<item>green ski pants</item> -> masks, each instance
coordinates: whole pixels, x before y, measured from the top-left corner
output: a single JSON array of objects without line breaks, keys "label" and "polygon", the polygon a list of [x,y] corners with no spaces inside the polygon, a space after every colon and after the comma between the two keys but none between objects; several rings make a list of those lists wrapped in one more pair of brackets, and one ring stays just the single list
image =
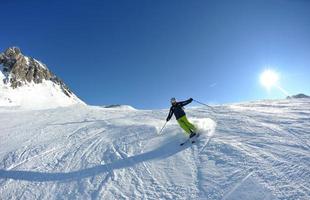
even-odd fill
[{"label": "green ski pants", "polygon": [[193,124],[189,122],[185,114],[184,116],[183,116],[177,120],[179,124],[186,133],[189,134],[192,132],[196,132],[197,129],[196,128]]}]

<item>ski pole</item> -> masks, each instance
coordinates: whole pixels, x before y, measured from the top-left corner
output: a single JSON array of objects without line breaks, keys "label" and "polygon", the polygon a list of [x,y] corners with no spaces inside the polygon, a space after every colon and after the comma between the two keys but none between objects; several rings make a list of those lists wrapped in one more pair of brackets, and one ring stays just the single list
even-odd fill
[{"label": "ski pole", "polygon": [[[201,102],[194,99],[192,100],[199,104],[203,105],[211,109],[214,114],[216,113],[214,109],[212,109],[214,108],[206,104]],[[216,116],[215,116],[210,113],[211,116],[215,119],[215,123],[217,124],[217,120],[218,121]]]},{"label": "ski pole", "polygon": [[210,106],[206,104],[201,102],[194,99],[192,100],[195,101],[195,102],[208,107],[212,109],[214,112],[214,109]]},{"label": "ski pole", "polygon": [[162,135],[161,134],[165,127],[167,123],[167,120],[164,125],[161,129],[159,133],[158,134],[158,135]]}]

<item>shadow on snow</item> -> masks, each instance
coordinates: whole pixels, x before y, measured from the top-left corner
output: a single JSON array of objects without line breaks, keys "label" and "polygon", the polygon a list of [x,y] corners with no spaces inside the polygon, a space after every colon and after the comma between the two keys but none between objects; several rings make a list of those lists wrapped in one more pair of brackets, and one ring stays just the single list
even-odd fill
[{"label": "shadow on snow", "polygon": [[6,170],[0,169],[0,179],[8,179],[21,180],[42,182],[51,181],[72,181],[94,176],[95,176],[101,173],[113,171],[114,170],[128,168],[140,163],[151,160],[158,160],[166,158],[172,156],[185,149],[190,146],[179,146],[179,144],[175,139],[174,141],[170,141],[155,149],[151,151],[137,155],[121,159],[104,165],[100,165],[76,171],[70,172],[58,172],[54,173],[46,172],[24,171],[18,170]]}]

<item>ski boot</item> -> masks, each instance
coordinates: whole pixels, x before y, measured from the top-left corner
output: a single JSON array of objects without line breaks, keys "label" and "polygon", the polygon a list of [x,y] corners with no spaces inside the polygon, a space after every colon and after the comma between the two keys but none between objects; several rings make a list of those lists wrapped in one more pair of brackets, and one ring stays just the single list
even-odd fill
[{"label": "ski boot", "polygon": [[197,133],[191,132],[190,136],[188,137],[190,138],[194,137],[196,134]]}]

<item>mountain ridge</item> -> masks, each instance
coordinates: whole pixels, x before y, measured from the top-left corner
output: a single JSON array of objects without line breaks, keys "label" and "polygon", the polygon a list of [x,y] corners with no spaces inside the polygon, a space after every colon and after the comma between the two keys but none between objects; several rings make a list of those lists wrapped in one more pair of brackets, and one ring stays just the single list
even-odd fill
[{"label": "mountain ridge", "polygon": [[[25,101],[30,90],[31,92],[32,98],[36,98],[34,102],[42,105],[38,107],[45,108],[72,105],[76,103],[86,104],[76,96],[62,80],[49,70],[47,66],[34,58],[23,55],[22,51],[17,47],[10,47],[0,54],[0,80],[0,90],[2,90],[2,94],[0,94],[0,106],[11,106],[9,105],[31,108],[31,99]],[[53,98],[54,100],[55,105],[53,105]],[[64,102],[62,106],[61,100]],[[19,97],[16,93],[19,93]],[[33,106],[37,108],[37,105]]]}]

